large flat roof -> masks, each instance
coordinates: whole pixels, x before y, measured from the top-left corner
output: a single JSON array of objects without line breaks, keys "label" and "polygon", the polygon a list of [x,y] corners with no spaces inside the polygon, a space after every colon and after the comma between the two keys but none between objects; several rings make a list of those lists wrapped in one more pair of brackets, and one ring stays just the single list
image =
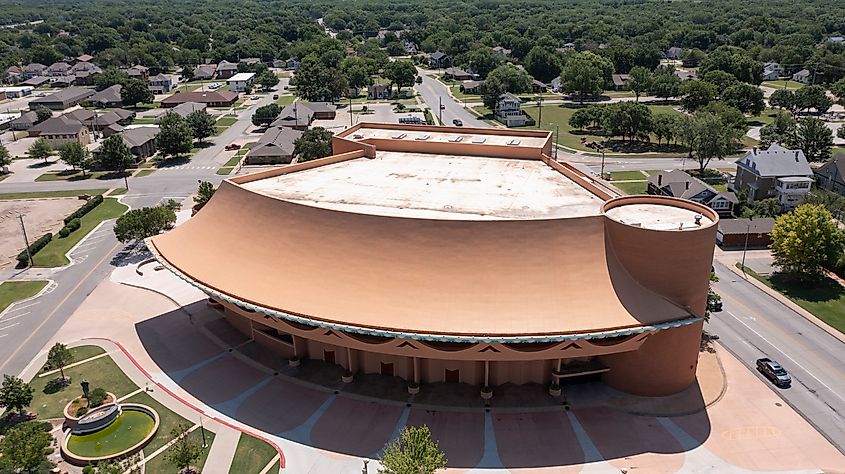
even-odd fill
[{"label": "large flat roof", "polygon": [[345,140],[362,141],[374,139],[387,139],[393,141],[407,141],[419,143],[423,145],[427,143],[445,143],[487,145],[510,146],[517,148],[542,148],[548,139],[547,134],[535,134],[539,136],[527,136],[523,134],[511,133],[507,130],[495,129],[496,134],[484,133],[478,133],[486,130],[451,127],[446,131],[435,131],[410,127],[402,129],[383,128],[376,126],[372,126],[368,124],[344,136]]},{"label": "large flat roof", "polygon": [[[598,215],[604,201],[541,161],[487,157],[387,151],[378,151],[374,158],[359,158],[240,184],[246,189],[276,198],[317,207],[356,213],[415,218],[481,220],[510,220],[559,218]],[[503,140],[499,135],[488,139]]]}]

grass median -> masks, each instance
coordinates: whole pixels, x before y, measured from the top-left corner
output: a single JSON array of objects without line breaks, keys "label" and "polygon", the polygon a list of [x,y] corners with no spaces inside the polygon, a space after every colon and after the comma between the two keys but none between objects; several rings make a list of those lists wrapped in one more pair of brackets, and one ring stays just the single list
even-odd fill
[{"label": "grass median", "polygon": [[103,221],[116,218],[124,213],[129,208],[115,199],[106,198],[103,202],[85,215],[80,220],[80,228],[63,238],[57,235],[41,250],[33,256],[33,266],[40,267],[54,267],[68,265],[69,261],[65,254]]},{"label": "grass median", "polygon": [[48,281],[38,280],[26,281],[6,281],[0,284],[0,314],[12,304],[19,301],[35,296],[47,285]]},{"label": "grass median", "polygon": [[255,474],[260,473],[265,466],[277,455],[276,449],[268,443],[258,438],[242,433],[240,436],[238,444],[229,470],[229,474]]},{"label": "grass median", "polygon": [[102,189],[90,189],[68,190],[33,192],[5,193],[0,193],[0,200],[33,199],[57,198],[72,197],[76,197],[82,195],[99,195],[105,193],[109,189],[104,188]]}]

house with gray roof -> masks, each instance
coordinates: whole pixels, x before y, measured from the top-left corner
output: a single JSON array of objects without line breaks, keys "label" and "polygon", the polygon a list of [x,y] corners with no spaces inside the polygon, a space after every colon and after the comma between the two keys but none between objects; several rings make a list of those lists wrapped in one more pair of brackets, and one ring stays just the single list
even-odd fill
[{"label": "house with gray roof", "polygon": [[23,81],[18,85],[27,86],[31,86],[36,88],[49,83],[51,79],[45,76],[34,76]]},{"label": "house with gray roof", "polygon": [[37,98],[29,102],[29,106],[31,110],[35,110],[40,106],[46,107],[52,110],[63,110],[77,105],[95,93],[93,89],[74,87],[70,87],[63,90],[46,96]]},{"label": "house with gray roof", "polygon": [[430,68],[434,69],[438,69],[448,67],[451,63],[451,58],[447,54],[440,51],[436,51],[428,56],[428,63]]},{"label": "house with gray roof", "polygon": [[692,176],[681,170],[660,171],[649,176],[647,193],[651,195],[661,195],[686,199],[706,205],[721,215],[726,216],[731,215],[734,206],[737,202],[736,195],[732,192],[721,192],[699,179]]},{"label": "house with gray roof", "polygon": [[157,119],[159,119],[168,112],[172,112],[177,114],[184,118],[190,114],[197,111],[202,111],[206,110],[207,106],[203,103],[191,102],[186,102],[180,104],[165,112],[158,116]]},{"label": "house with gray roof", "polygon": [[845,155],[840,155],[835,156],[830,160],[814,171],[816,182],[820,188],[845,196]]},{"label": "house with gray roof", "polygon": [[231,77],[237,73],[237,64],[224,60],[217,64],[216,71],[217,77],[223,79],[227,79]]},{"label": "house with gray roof", "polygon": [[71,117],[64,116],[53,117],[42,122],[30,128],[28,131],[29,136],[42,137],[46,139],[53,148],[57,148],[66,143],[75,141],[85,146],[91,143],[90,132],[88,128],[81,122]]},{"label": "house with gray roof", "polygon": [[762,150],[755,147],[740,159],[736,161],[737,167],[737,173],[732,189],[739,195],[745,194],[749,202],[770,198],[777,198],[783,209],[787,210],[796,207],[809,192],[813,181],[813,173],[807,161],[803,151],[787,149],[774,142],[767,150]]},{"label": "house with gray roof", "polygon": [[527,125],[530,121],[529,117],[521,110],[521,100],[512,93],[507,92],[500,95],[497,100],[495,108],[495,119],[510,127]]},{"label": "house with gray roof", "polygon": [[47,66],[39,63],[30,63],[24,67],[22,76],[26,79],[29,79],[38,76],[45,76],[46,74]]},{"label": "house with gray roof", "polygon": [[792,80],[804,84],[810,84],[812,73],[807,69],[802,69],[792,75]]},{"label": "house with gray roof", "polygon": [[303,135],[303,131],[293,129],[286,127],[269,127],[255,145],[252,145],[244,160],[244,164],[255,165],[280,164],[290,164],[294,157],[294,142]]},{"label": "house with gray roof", "polygon": [[37,121],[37,113],[33,111],[29,111],[25,112],[22,112],[20,116],[14,119],[9,122],[9,128],[16,131],[27,130],[34,126]]},{"label": "house with gray roof", "polygon": [[52,77],[65,76],[70,74],[71,67],[68,63],[64,62],[56,62],[49,66],[46,71],[46,75]]},{"label": "house with gray roof", "polygon": [[[135,159],[135,164],[141,163],[156,153],[155,139],[159,132],[159,128],[154,126],[144,126],[124,129],[117,131],[115,134],[120,137],[130,150]],[[99,148],[93,152],[95,155],[99,152]]]},{"label": "house with gray roof", "polygon": [[193,74],[193,80],[208,80],[212,79],[215,75],[216,71],[216,65],[199,65],[194,69]]},{"label": "house with gray roof", "polygon": [[95,106],[102,107],[118,107],[122,105],[122,97],[121,93],[122,89],[122,85],[116,84],[93,94],[86,99],[86,102],[90,103]]}]

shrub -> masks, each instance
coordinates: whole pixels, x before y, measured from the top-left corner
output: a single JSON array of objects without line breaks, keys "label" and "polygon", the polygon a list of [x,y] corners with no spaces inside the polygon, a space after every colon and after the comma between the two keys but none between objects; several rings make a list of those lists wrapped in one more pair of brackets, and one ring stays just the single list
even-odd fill
[{"label": "shrub", "polygon": [[74,231],[80,228],[81,222],[79,218],[75,218],[68,222],[59,232],[60,237],[64,238],[70,235]]},{"label": "shrub", "polygon": [[66,225],[71,221],[82,217],[93,209],[101,203],[103,202],[103,195],[96,195],[90,199],[82,206],[70,215],[65,218],[64,222]]},{"label": "shrub", "polygon": [[89,411],[88,407],[82,406],[76,410],[75,416],[78,417],[80,417],[84,415]]},{"label": "shrub", "polygon": [[[33,256],[39,251],[45,247],[52,239],[53,233],[47,233],[40,237],[29,246],[29,251]],[[26,249],[17,256],[18,262],[23,265],[27,264],[28,260],[28,254]]]},{"label": "shrub", "polygon": [[107,394],[105,390],[101,388],[95,388],[91,393],[89,397],[89,407],[93,408],[102,405],[107,398]]}]

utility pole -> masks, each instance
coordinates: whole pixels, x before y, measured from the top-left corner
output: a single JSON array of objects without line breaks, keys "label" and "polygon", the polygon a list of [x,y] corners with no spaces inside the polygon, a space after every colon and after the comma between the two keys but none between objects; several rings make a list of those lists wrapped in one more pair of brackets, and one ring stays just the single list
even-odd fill
[{"label": "utility pole", "polygon": [[558,157],[559,137],[559,124],[556,124],[556,129],[555,148],[555,161],[558,161]]},{"label": "utility pole", "polygon": [[603,146],[600,148],[601,152],[601,170],[600,175],[601,179],[604,179],[605,171],[605,147]]},{"label": "utility pole", "polygon": [[352,103],[352,99],[353,98],[349,97],[349,109],[350,127],[354,126],[353,125],[353,120]]},{"label": "utility pole", "polygon": [[439,102],[438,115],[439,125],[442,125],[442,111],[443,107],[442,102],[442,96],[438,96]]},{"label": "utility pole", "polygon": [[741,265],[743,274],[746,274],[746,269],[745,265],[747,248],[748,246],[748,242],[750,231],[751,221],[754,219],[751,217],[747,226],[747,231],[745,237],[743,253]]},{"label": "utility pole", "polygon": [[32,266],[33,262],[32,261],[32,255],[30,250],[30,246],[27,235],[22,214],[19,214],[19,218],[25,242],[28,259],[28,266]]},{"label": "utility pole", "polygon": [[537,128],[540,128],[542,121],[542,96],[538,95],[537,97],[538,115]]}]

